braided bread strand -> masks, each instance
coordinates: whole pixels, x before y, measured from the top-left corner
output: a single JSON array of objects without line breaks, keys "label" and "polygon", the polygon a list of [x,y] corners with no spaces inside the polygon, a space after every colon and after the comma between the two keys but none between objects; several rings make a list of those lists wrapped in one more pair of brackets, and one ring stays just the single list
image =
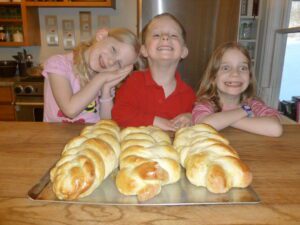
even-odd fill
[{"label": "braided bread strand", "polygon": [[252,181],[252,175],[249,169],[240,159],[237,152],[229,145],[229,141],[220,135],[215,129],[208,125],[204,124],[199,124],[194,126],[180,129],[175,135],[174,144],[175,149],[180,153],[180,160],[181,164],[186,170],[186,176],[191,183],[197,186],[207,187],[210,192],[217,193],[224,193],[228,191],[233,187],[244,188],[248,186]]},{"label": "braided bread strand", "polygon": [[94,125],[88,126],[83,129],[80,135],[70,140],[65,146],[60,159],[50,173],[50,178],[53,184],[52,189],[58,199],[72,200],[85,197],[92,193],[101,183],[118,165],[118,159],[120,152],[119,135],[120,129],[114,121],[108,120],[102,120]]},{"label": "braided bread strand", "polygon": [[122,151],[120,157],[120,170],[117,175],[116,180],[116,186],[121,193],[125,195],[137,195],[138,201],[145,201],[150,199],[157,195],[161,192],[161,186],[177,182],[180,178],[180,171],[179,156],[178,154],[171,144],[170,136],[158,128],[150,126],[148,127],[129,127],[121,131],[121,147]]}]

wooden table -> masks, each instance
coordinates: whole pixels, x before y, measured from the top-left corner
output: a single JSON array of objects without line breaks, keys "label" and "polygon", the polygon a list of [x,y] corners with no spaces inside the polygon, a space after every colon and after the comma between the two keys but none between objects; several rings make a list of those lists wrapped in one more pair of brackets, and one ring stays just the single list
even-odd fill
[{"label": "wooden table", "polygon": [[84,125],[66,124],[55,124],[23,122],[0,122],[0,224],[10,225],[25,224],[47,225],[54,224],[80,224],[84,225],[95,224],[136,224],[159,225],[164,224],[168,225],[195,224],[281,224],[300,224],[300,125],[284,125],[284,135],[279,138],[270,138],[247,133],[234,129],[226,129],[220,133],[230,140],[232,146],[237,149],[241,157],[253,172],[254,178],[252,186],[261,199],[261,203],[253,205],[217,205],[195,206],[161,206],[157,207],[81,205],[71,204],[38,202],[27,199],[27,191],[39,180],[58,158],[65,143],[72,137],[77,136]]}]

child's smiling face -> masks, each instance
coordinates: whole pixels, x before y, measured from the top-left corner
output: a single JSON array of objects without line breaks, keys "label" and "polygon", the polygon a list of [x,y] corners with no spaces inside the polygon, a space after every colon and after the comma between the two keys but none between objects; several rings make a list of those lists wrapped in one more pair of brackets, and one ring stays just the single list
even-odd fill
[{"label": "child's smiling face", "polygon": [[94,71],[101,72],[110,71],[114,71],[135,63],[137,58],[137,55],[134,49],[134,47],[126,43],[121,42],[112,37],[107,37],[102,40],[93,44],[90,48],[88,56],[90,68]]},{"label": "child's smiling face", "polygon": [[145,43],[142,47],[142,54],[150,60],[174,61],[174,62],[178,63],[181,58],[185,58],[187,56],[188,52],[183,39],[182,35],[182,31],[180,27],[174,20],[167,16],[163,16],[153,20],[150,24],[147,30],[146,36]]},{"label": "child's smiling face", "polygon": [[218,90],[220,97],[224,96],[239,97],[247,88],[249,84],[250,80],[250,73],[248,65],[248,60],[244,54],[240,50],[236,49],[228,49],[224,54],[221,61],[220,67],[217,73],[216,80],[215,80]]}]

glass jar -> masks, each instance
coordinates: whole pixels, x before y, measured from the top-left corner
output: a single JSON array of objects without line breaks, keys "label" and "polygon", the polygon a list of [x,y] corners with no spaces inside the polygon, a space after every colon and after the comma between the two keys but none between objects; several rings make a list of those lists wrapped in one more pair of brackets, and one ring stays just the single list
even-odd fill
[{"label": "glass jar", "polygon": [[252,29],[252,23],[244,23],[243,29],[242,32],[242,39],[251,39]]},{"label": "glass jar", "polygon": [[13,41],[16,42],[23,42],[23,35],[19,30],[15,30],[17,31],[13,34]]},{"label": "glass jar", "polygon": [[0,26],[0,41],[2,42],[6,41],[6,35],[5,31],[4,26]]}]

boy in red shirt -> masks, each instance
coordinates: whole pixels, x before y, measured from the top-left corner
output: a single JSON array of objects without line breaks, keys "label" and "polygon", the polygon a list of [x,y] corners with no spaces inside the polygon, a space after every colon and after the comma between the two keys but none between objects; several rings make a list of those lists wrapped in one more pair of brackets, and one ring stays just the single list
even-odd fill
[{"label": "boy in red shirt", "polygon": [[177,69],[179,61],[188,55],[188,50],[185,44],[185,38],[186,34],[184,28],[176,18],[168,13],[164,13],[153,18],[146,26],[143,31],[143,44],[141,50],[142,55],[147,58],[149,68],[144,71],[137,71],[132,74],[121,87],[118,91],[116,95],[114,107],[112,111],[112,117],[119,125],[124,127],[131,126],[142,126],[153,125],[159,127],[164,130],[170,130],[174,131],[179,128],[191,125],[191,113],[196,97],[194,92],[191,87],[184,83],[181,79]]}]

